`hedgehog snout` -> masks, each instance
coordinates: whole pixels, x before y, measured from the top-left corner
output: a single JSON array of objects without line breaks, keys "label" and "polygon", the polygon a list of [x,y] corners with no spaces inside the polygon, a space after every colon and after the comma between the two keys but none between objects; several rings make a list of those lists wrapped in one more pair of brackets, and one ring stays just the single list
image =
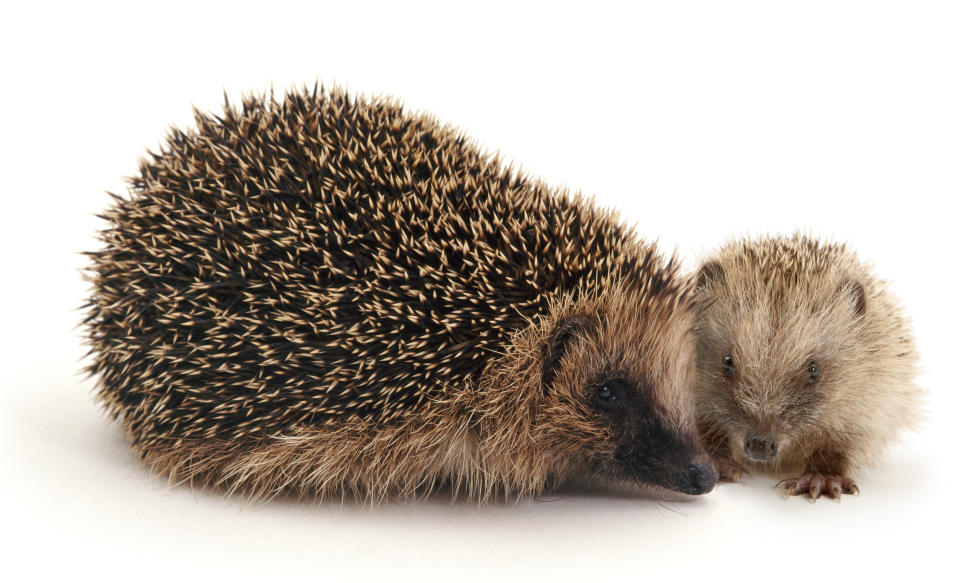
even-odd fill
[{"label": "hedgehog snout", "polygon": [[718,479],[716,469],[711,459],[705,455],[699,455],[692,462],[681,471],[679,481],[676,489],[680,492],[693,495],[699,495],[709,493],[714,487]]},{"label": "hedgehog snout", "polygon": [[778,450],[779,446],[775,435],[757,435],[749,431],[745,438],[743,447],[746,454],[750,460],[757,462],[767,462],[774,458]]}]

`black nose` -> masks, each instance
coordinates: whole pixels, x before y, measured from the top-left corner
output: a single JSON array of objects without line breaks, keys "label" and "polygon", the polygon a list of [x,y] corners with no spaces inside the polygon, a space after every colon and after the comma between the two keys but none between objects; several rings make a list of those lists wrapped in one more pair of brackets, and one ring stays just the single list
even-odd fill
[{"label": "black nose", "polygon": [[713,462],[709,459],[698,459],[682,470],[681,475],[679,491],[683,493],[694,495],[698,495],[707,493],[711,491],[717,482],[717,474]]},{"label": "black nose", "polygon": [[744,451],[751,460],[759,462],[763,462],[768,461],[776,455],[778,449],[778,445],[775,437],[771,435],[758,436],[748,432],[744,442]]}]

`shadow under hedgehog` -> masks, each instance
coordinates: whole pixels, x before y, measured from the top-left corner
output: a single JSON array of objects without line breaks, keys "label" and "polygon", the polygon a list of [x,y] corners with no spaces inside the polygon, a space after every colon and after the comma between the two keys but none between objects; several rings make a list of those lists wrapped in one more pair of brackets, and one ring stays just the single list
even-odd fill
[{"label": "shadow under hedgehog", "polygon": [[385,98],[367,99],[315,89],[289,92],[282,99],[251,95],[219,116],[196,113],[197,130],[172,131],[162,149],[142,161],[128,198],[116,197],[88,274],[94,286],[86,320],[99,399],[126,431],[134,449],[154,469],[176,480],[264,497],[286,492],[315,497],[354,495],[373,500],[424,494],[441,487],[474,500],[532,495],[567,479],[598,477],[621,482],[652,484],[691,495],[711,491],[717,474],[699,443],[693,413],[694,330],[698,307],[693,287],[650,245],[639,240],[612,212],[509,170],[458,132]]}]

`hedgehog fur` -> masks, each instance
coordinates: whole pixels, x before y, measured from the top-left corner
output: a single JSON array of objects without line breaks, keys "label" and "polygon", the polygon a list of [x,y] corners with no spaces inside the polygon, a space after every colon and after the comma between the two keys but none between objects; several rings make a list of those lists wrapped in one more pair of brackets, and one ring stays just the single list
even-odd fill
[{"label": "hedgehog fur", "polygon": [[800,472],[799,477],[784,481],[789,494],[834,497],[860,491],[849,473],[876,460],[887,444],[906,428],[914,427],[920,417],[924,392],[914,383],[918,359],[909,325],[898,300],[855,253],[842,244],[825,243],[799,232],[791,237],[761,237],[731,241],[705,260],[699,270],[700,292],[710,304],[698,334],[697,417],[705,443],[714,455],[722,479],[739,480],[743,467],[776,472]]},{"label": "hedgehog fur", "polygon": [[178,481],[265,497],[285,492],[317,497],[354,494],[374,500],[425,493],[441,486],[480,501],[495,495],[530,495],[572,477],[598,477],[698,493],[711,489],[716,476],[697,439],[692,403],[693,331],[698,310],[693,288],[652,245],[642,242],[611,212],[507,168],[457,131],[388,98],[369,99],[315,87],[274,95],[250,95],[218,116],[196,112],[196,130],[172,130],[161,149],[142,160],[128,197],[116,196],[88,273],[93,288],[86,321],[98,399],[125,430],[136,453],[158,472]]}]

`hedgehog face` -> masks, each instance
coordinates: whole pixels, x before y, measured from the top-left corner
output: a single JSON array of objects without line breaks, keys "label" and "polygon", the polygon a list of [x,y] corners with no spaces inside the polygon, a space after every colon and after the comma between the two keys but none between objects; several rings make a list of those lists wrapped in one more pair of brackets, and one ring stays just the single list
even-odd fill
[{"label": "hedgehog face", "polygon": [[688,494],[709,493],[716,481],[716,471],[700,446],[693,417],[693,403],[689,389],[693,369],[692,312],[666,305],[659,306],[636,296],[611,294],[563,319],[548,338],[544,352],[544,405],[537,424],[543,434],[540,440],[552,450],[589,465],[591,470],[612,480],[652,484]]},{"label": "hedgehog face", "polygon": [[704,455],[698,455],[699,444],[690,440],[687,435],[679,433],[667,423],[651,397],[654,390],[651,386],[639,386],[615,377],[598,383],[593,393],[593,404],[609,432],[609,443],[614,445],[613,451],[599,457],[596,467],[599,471],[617,479],[627,478],[664,487],[688,494],[701,494],[711,491],[716,481],[716,474],[712,464]]},{"label": "hedgehog face", "polygon": [[840,393],[858,359],[858,332],[865,304],[862,287],[828,275],[791,286],[777,282],[761,284],[743,281],[741,273],[714,266],[703,292],[714,300],[707,313],[697,343],[698,376],[697,383],[697,414],[709,443],[725,442],[735,460],[745,463],[781,465],[802,442],[816,441],[833,395]]}]

